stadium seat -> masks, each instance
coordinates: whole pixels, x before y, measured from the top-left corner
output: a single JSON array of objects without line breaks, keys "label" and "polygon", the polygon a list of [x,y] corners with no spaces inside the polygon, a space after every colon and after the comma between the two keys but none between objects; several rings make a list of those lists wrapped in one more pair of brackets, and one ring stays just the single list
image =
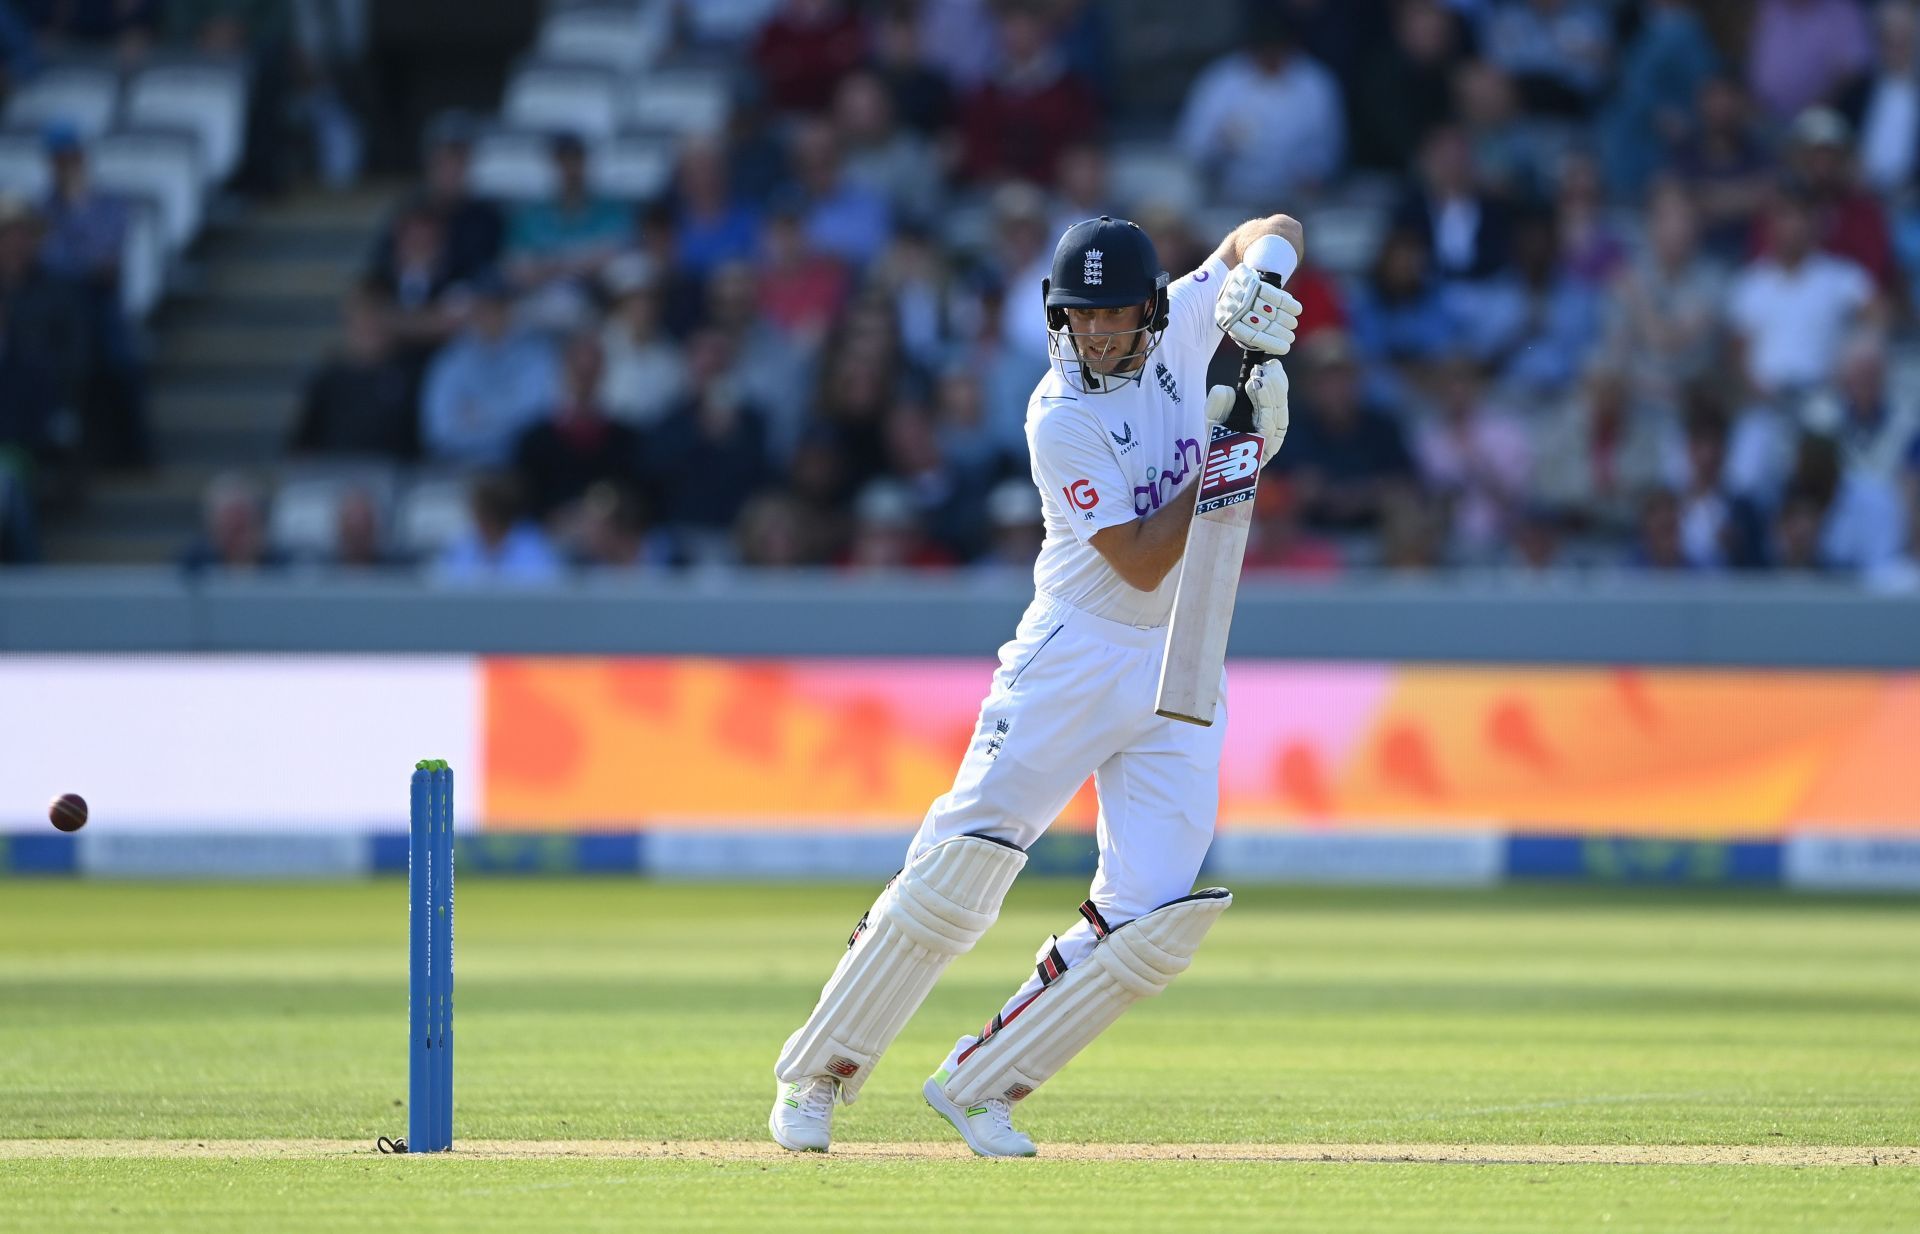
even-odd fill
[{"label": "stadium seat", "polygon": [[395,465],[380,459],[352,459],[295,465],[282,473],[269,513],[268,530],[270,542],[296,556],[329,556],[336,548],[340,506],[349,493],[364,492],[383,515],[393,509],[398,483]]},{"label": "stadium seat", "polygon": [[124,311],[137,322],[146,318],[165,290],[167,261],[167,242],[162,208],[154,201],[135,199],[132,203],[131,217],[123,247],[121,278],[121,297]]},{"label": "stadium seat", "polygon": [[275,546],[294,556],[328,556],[333,550],[337,540],[338,512],[343,486],[337,481],[314,479],[289,481],[282,484],[274,495],[268,523],[268,537]]},{"label": "stadium seat", "polygon": [[632,74],[654,64],[670,36],[670,13],[666,5],[655,3],[638,6],[630,4],[606,4],[565,9],[551,13],[543,23],[536,53],[544,61],[560,64],[592,65]]},{"label": "stadium seat", "polygon": [[694,41],[701,43],[739,43],[749,39],[763,26],[779,6],[781,0],[701,0],[684,6],[683,18]]},{"label": "stadium seat", "polygon": [[1336,274],[1361,275],[1370,267],[1388,230],[1390,219],[1389,211],[1367,206],[1350,205],[1313,210],[1301,219],[1310,238],[1313,261],[1318,267]]},{"label": "stadium seat", "polygon": [[73,65],[49,68],[23,85],[6,104],[5,123],[9,128],[38,131],[57,124],[71,128],[87,141],[102,135],[113,125],[119,102],[119,79],[109,67]]},{"label": "stadium seat", "polygon": [[722,73],[692,69],[678,69],[645,74],[633,81],[625,96],[626,123],[641,129],[683,136],[694,136],[718,133],[725,128],[731,107],[730,92],[726,78]]},{"label": "stadium seat", "polygon": [[466,532],[471,526],[469,507],[470,479],[458,476],[429,476],[416,479],[399,497],[395,522],[395,537],[398,549],[409,556],[430,558]]},{"label": "stadium seat", "polygon": [[1199,178],[1181,154],[1164,144],[1156,143],[1149,145],[1118,145],[1112,151],[1109,163],[1109,184],[1114,198],[1124,210],[1137,211],[1148,206],[1168,207],[1184,213],[1192,210],[1201,203],[1202,193]]},{"label": "stadium seat", "polygon": [[610,70],[590,66],[535,64],[519,69],[509,84],[502,112],[502,120],[516,128],[538,131],[574,133],[591,143],[610,138],[619,126],[617,76]]},{"label": "stadium seat", "polygon": [[593,152],[589,166],[589,177],[594,190],[609,197],[632,201],[651,200],[666,189],[674,171],[676,151],[671,140],[649,135],[623,135]]},{"label": "stadium seat", "polygon": [[166,64],[143,69],[133,80],[127,92],[126,117],[128,124],[144,128],[176,128],[195,132],[202,144],[202,175],[208,185],[224,182],[238,166],[245,141],[246,83],[240,68],[222,63],[208,62],[196,64]]},{"label": "stadium seat", "polygon": [[36,202],[45,198],[51,187],[51,174],[42,139],[30,134],[9,133],[0,135],[0,192]]},{"label": "stadium seat", "polygon": [[538,200],[550,197],[557,191],[557,173],[552,162],[549,139],[545,134],[502,130],[484,134],[476,141],[469,170],[469,186],[476,195],[486,198],[514,202]]},{"label": "stadium seat", "polygon": [[199,139],[190,133],[162,131],[119,132],[102,138],[89,151],[94,181],[102,188],[157,200],[162,210],[168,251],[181,252],[198,233],[204,218],[203,178],[200,166]]}]

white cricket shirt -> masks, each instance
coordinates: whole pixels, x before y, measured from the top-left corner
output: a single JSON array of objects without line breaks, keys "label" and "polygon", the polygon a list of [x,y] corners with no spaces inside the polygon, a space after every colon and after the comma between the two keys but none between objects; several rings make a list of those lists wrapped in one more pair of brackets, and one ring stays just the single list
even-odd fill
[{"label": "white cricket shirt", "polygon": [[1212,259],[1171,285],[1169,324],[1158,346],[1147,358],[1139,380],[1123,380],[1104,393],[1082,393],[1068,385],[1057,361],[1030,397],[1026,426],[1032,472],[1043,502],[1045,537],[1035,565],[1035,590],[1080,609],[1135,627],[1158,627],[1168,621],[1179,573],[1178,567],[1151,593],[1131,587],[1087,541],[1099,530],[1153,514],[1197,475],[1204,459],[1207,428],[1204,412],[1207,367],[1223,335],[1213,319],[1214,303],[1230,269],[1223,261]]}]

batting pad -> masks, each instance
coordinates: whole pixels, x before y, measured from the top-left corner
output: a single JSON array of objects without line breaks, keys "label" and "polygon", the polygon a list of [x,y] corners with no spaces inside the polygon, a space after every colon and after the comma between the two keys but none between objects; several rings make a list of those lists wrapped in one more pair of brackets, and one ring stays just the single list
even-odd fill
[{"label": "batting pad", "polygon": [[941,842],[926,851],[890,882],[862,921],[808,1021],[788,1041],[775,1067],[782,1083],[824,1074],[839,1077],[841,1101],[852,1104],[870,1071],[954,958],[970,950],[995,920],[1006,892],[1028,859],[1020,848],[984,837],[963,836]]},{"label": "batting pad", "polygon": [[1106,934],[1082,960],[1003,1018],[997,1017],[977,1044],[962,1056],[941,1085],[951,1101],[964,1108],[993,1097],[1017,1102],[1054,1075],[1140,998],[1157,995],[1186,967],[1216,918],[1232,903],[1227,890],[1211,887],[1163,906]]}]

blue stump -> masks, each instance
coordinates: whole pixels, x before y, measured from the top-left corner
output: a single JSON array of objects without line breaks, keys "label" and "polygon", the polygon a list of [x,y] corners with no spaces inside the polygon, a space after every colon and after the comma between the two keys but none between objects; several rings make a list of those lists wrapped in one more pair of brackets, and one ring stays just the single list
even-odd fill
[{"label": "blue stump", "polygon": [[452,1144],[452,1054],[453,802],[452,773],[443,760],[426,760],[416,766],[411,783],[409,878],[409,1084],[408,1151],[415,1152],[444,1151]]}]

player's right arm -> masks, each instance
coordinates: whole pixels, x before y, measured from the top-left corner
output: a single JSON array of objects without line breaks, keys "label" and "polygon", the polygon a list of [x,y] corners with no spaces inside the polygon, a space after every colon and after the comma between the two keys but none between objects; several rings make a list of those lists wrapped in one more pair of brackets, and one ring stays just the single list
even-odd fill
[{"label": "player's right arm", "polygon": [[1193,516],[1194,501],[1169,498],[1157,509],[1141,515],[1136,504],[1136,494],[1099,421],[1070,399],[1047,406],[1030,421],[1030,449],[1044,502],[1060,512],[1075,538],[1094,548],[1127,584],[1143,591],[1156,589],[1184,553],[1187,530]]},{"label": "player's right arm", "polygon": [[1159,587],[1184,554],[1196,506],[1195,501],[1175,499],[1150,514],[1122,524],[1103,529],[1087,540],[1130,587],[1143,591],[1152,591]]}]

